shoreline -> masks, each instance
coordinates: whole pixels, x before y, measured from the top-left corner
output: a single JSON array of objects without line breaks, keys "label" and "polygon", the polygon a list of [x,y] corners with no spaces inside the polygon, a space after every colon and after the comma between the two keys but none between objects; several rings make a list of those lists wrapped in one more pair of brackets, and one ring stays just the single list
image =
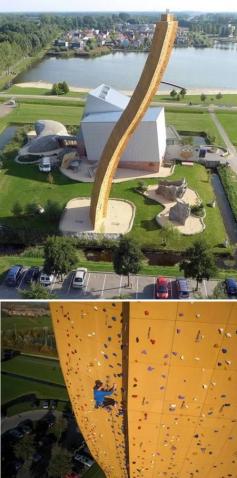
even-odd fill
[{"label": "shoreline", "polygon": [[[220,88],[218,89],[205,88],[201,89],[195,88],[187,88],[187,95],[200,96],[202,94],[211,95],[215,95],[220,92],[223,94],[237,94],[237,89]],[[53,83],[46,82],[42,81],[38,81],[36,82],[31,82],[17,83],[13,86],[24,88],[39,88],[52,89]],[[87,88],[71,86],[69,84],[70,91],[72,92],[85,93],[89,92],[95,88]],[[168,90],[159,90],[156,94],[161,96],[164,95],[169,95],[172,87]],[[134,92],[131,90],[120,90],[125,94],[130,95]]]}]

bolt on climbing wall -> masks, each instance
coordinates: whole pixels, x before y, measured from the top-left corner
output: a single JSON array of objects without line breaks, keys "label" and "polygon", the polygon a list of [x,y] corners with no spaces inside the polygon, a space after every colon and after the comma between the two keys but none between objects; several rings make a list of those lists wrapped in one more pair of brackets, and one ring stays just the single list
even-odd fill
[{"label": "bolt on climbing wall", "polygon": [[[65,381],[76,418],[81,431],[93,456],[105,473],[107,478],[127,478],[126,439],[123,397],[123,387],[122,364],[124,352],[122,341],[123,319],[122,303],[78,303],[50,303],[55,334],[60,361]],[[111,389],[114,383],[117,388],[109,398],[113,398],[116,404],[105,408],[96,408],[93,393],[93,389],[96,381],[102,381],[105,389]]]},{"label": "bolt on climbing wall", "polygon": [[131,303],[129,314],[129,355],[128,378],[128,406],[127,411],[129,450],[129,464],[130,478],[190,478],[198,476],[202,478],[237,478],[237,303]]}]

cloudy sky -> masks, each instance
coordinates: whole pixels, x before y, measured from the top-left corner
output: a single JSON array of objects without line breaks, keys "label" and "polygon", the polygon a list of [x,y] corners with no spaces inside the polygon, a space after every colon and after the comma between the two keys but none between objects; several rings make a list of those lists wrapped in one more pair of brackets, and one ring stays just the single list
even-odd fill
[{"label": "cloudy sky", "polygon": [[88,11],[157,11],[166,10],[167,7],[172,11],[186,10],[199,11],[226,11],[237,12],[237,0],[224,0],[226,1],[217,0],[149,0],[145,2],[142,0],[115,0],[111,1],[107,0],[28,0],[11,0],[8,2],[5,0],[0,0],[0,12],[15,11],[67,11],[77,11],[79,12]]}]

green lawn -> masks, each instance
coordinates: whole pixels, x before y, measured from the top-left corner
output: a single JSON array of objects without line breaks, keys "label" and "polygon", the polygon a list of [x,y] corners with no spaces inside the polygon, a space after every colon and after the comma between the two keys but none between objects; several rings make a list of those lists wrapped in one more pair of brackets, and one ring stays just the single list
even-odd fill
[{"label": "green lawn", "polygon": [[[18,199],[23,206],[29,202],[33,201],[44,206],[48,199],[52,199],[58,202],[63,208],[70,199],[81,196],[90,196],[92,184],[74,182],[64,176],[58,171],[53,173],[55,183],[49,186],[46,175],[39,172],[37,165],[22,165],[15,163],[13,159],[17,153],[16,144],[12,143],[7,149],[7,158],[4,162],[4,168],[0,177],[0,216],[3,221],[13,227],[28,227],[29,218],[14,218],[11,211],[14,204]],[[143,245],[151,245],[159,249],[162,243],[161,229],[157,225],[154,218],[162,210],[162,206],[138,194],[135,190],[139,182],[135,180],[113,185],[111,197],[123,198],[132,201],[136,207],[136,216],[130,236],[134,237]],[[194,165],[193,167],[181,166],[176,166],[174,179],[186,178],[190,187],[197,191],[206,206],[213,198],[213,191],[206,172],[205,168],[199,165]],[[207,216],[205,220],[207,226],[203,235],[213,247],[218,247],[224,240],[226,235],[222,219],[218,208],[212,208],[206,207]],[[31,218],[31,229],[47,234],[55,232],[55,225],[46,221],[42,215]],[[175,234],[167,244],[167,248],[176,249],[184,249],[194,241],[197,236],[187,237]],[[156,184],[158,180],[148,179],[145,184]],[[215,235],[212,234],[215,229]]]},{"label": "green lawn", "polygon": [[26,394],[34,393],[38,398],[47,399],[49,398],[54,399],[68,400],[68,396],[66,388],[56,387],[48,385],[41,384],[33,381],[25,380],[21,378],[14,377],[2,375],[1,380],[2,390],[1,394],[2,398],[2,404],[9,402],[9,401]]},{"label": "green lawn", "polygon": [[105,475],[98,465],[95,463],[84,475],[83,473],[83,478],[106,478]]},{"label": "green lawn", "polygon": [[[227,106],[237,106],[237,94],[224,94],[222,99],[216,99],[215,95],[207,95],[206,94],[207,98],[204,103],[201,100],[200,95],[186,95],[183,100],[182,97],[179,102],[177,101],[178,105],[180,103],[188,104],[190,101],[194,105],[208,105],[212,104],[220,106],[224,105]],[[156,101],[172,102],[176,102],[176,100],[175,100],[168,95],[156,95],[154,99]]]},{"label": "green lawn", "polygon": [[51,105],[43,104],[35,104],[21,103],[5,118],[5,122],[16,124],[27,124],[34,123],[40,119],[46,119],[53,120],[61,122],[66,125],[79,125],[82,116],[83,110],[83,106],[74,107],[76,106],[62,106],[55,102],[55,105]]},{"label": "green lawn", "polygon": [[[26,87],[20,87],[16,85],[13,85],[12,87],[4,91],[4,93],[8,94],[17,95],[33,95],[37,96],[42,95],[47,96],[51,95],[51,90],[46,88]],[[87,95],[87,93],[75,92],[71,92],[71,91],[65,95],[60,95],[60,97],[64,98],[65,96],[68,97],[85,98]]]},{"label": "green lawn", "polygon": [[11,372],[28,377],[40,379],[54,383],[60,384],[64,384],[64,381],[59,363],[58,361],[47,359],[41,358],[37,358],[20,355],[8,361],[2,362],[2,371]]},{"label": "green lawn", "polygon": [[224,146],[224,143],[219,133],[208,112],[197,112],[181,111],[183,112],[177,111],[172,111],[166,110],[166,122],[176,127],[177,130],[181,132],[183,131],[198,132],[204,132],[211,136],[215,136],[216,140],[215,141],[218,145]]},{"label": "green lawn", "polygon": [[225,112],[221,113],[218,112],[217,115],[218,118],[224,128],[230,139],[235,146],[237,146],[237,111],[235,114],[234,112],[230,113]]},{"label": "green lawn", "polygon": [[25,317],[23,316],[2,316],[1,321],[1,330],[8,330],[12,329],[17,330],[29,330],[46,327],[52,328],[52,324],[50,316]]}]

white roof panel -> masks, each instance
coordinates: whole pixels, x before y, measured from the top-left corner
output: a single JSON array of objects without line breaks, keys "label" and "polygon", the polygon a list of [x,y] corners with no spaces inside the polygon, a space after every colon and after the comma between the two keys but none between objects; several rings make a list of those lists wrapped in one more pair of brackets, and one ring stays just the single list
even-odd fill
[{"label": "white roof panel", "polygon": [[[84,119],[80,122],[82,123],[114,123],[118,121],[122,113],[123,112],[110,112],[106,113],[102,113],[90,114],[83,118]],[[144,116],[142,121],[149,122],[156,122],[159,117],[163,109],[163,107],[150,107]]]}]

